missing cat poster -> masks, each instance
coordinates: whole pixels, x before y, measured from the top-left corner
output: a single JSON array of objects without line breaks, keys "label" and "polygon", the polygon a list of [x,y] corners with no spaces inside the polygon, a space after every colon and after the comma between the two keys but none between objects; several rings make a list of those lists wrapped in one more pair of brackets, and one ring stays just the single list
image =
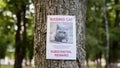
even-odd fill
[{"label": "missing cat poster", "polygon": [[47,42],[46,46],[47,44],[46,49],[46,59],[50,59],[61,60],[76,60],[76,27],[75,16],[61,15],[48,15],[47,18],[47,39],[46,44]]}]

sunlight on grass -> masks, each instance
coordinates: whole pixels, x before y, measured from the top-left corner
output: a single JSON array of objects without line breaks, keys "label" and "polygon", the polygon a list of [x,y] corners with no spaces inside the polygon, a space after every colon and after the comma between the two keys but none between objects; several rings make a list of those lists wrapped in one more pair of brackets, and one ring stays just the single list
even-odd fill
[{"label": "sunlight on grass", "polygon": [[[2,65],[0,68],[13,68],[13,66],[11,65]],[[29,66],[23,66],[23,68],[33,68],[35,67]]]}]

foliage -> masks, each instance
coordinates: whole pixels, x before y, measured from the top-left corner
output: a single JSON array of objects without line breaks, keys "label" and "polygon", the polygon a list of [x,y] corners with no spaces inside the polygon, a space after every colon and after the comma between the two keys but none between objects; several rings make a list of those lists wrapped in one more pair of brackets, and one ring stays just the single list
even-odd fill
[{"label": "foliage", "polygon": [[88,59],[89,57],[91,60],[95,60],[99,58],[100,58],[99,52],[100,53],[104,53],[105,49],[104,44],[103,46],[104,42],[104,38],[103,38],[105,34],[105,30],[103,22],[103,18],[102,9],[103,6],[102,1],[97,2],[97,0],[93,0],[95,1],[88,1],[87,17],[86,30],[86,47]]},{"label": "foliage", "polygon": [[[12,22],[13,18],[12,16],[11,18],[11,13],[7,11],[4,10],[5,6],[1,6],[0,9],[1,10],[0,13],[0,59],[5,57],[6,51],[7,51],[7,47],[10,45],[14,45],[14,38],[13,40],[14,36],[14,28],[12,27],[13,25],[13,20]],[[1,1],[4,2],[2,0]],[[0,3],[1,3],[2,2],[0,2]]]},{"label": "foliage", "polygon": [[[27,47],[26,50],[26,57],[30,59],[30,61],[33,57],[33,31],[34,26],[33,21],[33,13],[30,12],[29,6],[32,2],[33,4],[33,0],[0,0],[0,59],[5,57],[5,55],[9,53],[6,53],[6,52],[8,47],[15,47],[15,38],[16,26],[16,22],[17,20],[15,15],[18,11],[22,11],[23,7],[23,5],[27,5],[26,9],[28,13],[26,16],[27,22],[27,39],[26,43],[22,43]],[[87,7],[87,12],[86,26],[86,48],[87,54],[86,59],[91,60],[96,60],[102,56],[102,58],[105,58],[106,45],[105,36],[105,23],[104,25],[105,20],[103,18],[103,0],[88,0]],[[110,43],[110,62],[118,62],[119,59],[120,61],[120,30],[120,23],[115,21],[117,19],[117,15],[119,20],[120,18],[120,2],[116,3],[114,2],[118,0],[106,0],[107,11],[109,24]],[[119,14],[116,14],[116,11],[119,11]],[[118,25],[114,25],[117,23],[118,23]],[[102,53],[102,55],[99,54]]]},{"label": "foliage", "polygon": [[[15,38],[16,30],[18,27],[16,25],[17,17],[16,19],[16,14],[18,11],[22,11],[22,10],[25,4],[26,6],[26,10],[27,12],[25,18],[26,16],[27,22],[26,20],[27,24],[26,23],[27,27],[27,42],[22,44],[25,46],[27,46],[26,52],[25,53],[29,52],[29,56],[31,61],[33,57],[33,13],[30,12],[29,5],[34,1],[32,0],[16,0],[18,1],[14,0],[0,0],[0,41],[1,39],[0,44],[0,56],[1,56],[0,58],[4,58],[7,53],[9,56],[13,55],[13,53],[10,54],[12,55],[8,54],[11,52],[7,52],[6,54],[6,52],[10,46],[11,47],[14,48],[15,46],[14,47],[15,43]],[[23,15],[22,13],[21,15]],[[27,54],[26,56],[28,56]]]},{"label": "foliage", "polygon": [[3,0],[0,0],[0,8],[7,6],[6,5]]},{"label": "foliage", "polygon": [[[86,45],[87,57],[85,58],[92,60],[96,60],[102,56],[102,58],[105,58],[106,54],[106,40],[105,36],[106,38],[105,33],[105,19],[103,17],[104,13],[103,15],[103,9],[104,5],[103,0],[88,0],[87,14],[86,25]],[[106,6],[108,20],[109,24],[109,28],[110,40],[110,57],[109,55],[110,59],[109,57],[110,64],[112,62],[117,62],[120,58],[120,32],[119,33],[120,27],[120,21],[119,23],[120,19],[119,21],[120,17],[120,4],[119,0],[106,0],[106,4],[107,8]],[[99,55],[99,53],[102,53],[102,55]]]}]

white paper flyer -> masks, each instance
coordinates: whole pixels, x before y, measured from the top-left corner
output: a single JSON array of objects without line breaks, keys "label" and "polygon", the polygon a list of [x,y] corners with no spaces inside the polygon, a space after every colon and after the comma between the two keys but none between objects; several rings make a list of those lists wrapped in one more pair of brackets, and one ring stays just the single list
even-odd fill
[{"label": "white paper flyer", "polygon": [[76,25],[75,16],[61,15],[48,15],[47,18],[47,37],[46,46],[47,44],[46,49],[46,59],[50,59],[63,60],[76,60]]}]

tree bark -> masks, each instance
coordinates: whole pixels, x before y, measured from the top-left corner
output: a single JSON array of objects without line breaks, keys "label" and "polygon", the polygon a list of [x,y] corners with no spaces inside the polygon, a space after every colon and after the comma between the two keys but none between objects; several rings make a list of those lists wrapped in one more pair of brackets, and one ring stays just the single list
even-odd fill
[{"label": "tree bark", "polygon": [[21,40],[20,36],[21,26],[21,11],[19,11],[16,13],[17,23],[17,29],[15,39],[15,61],[14,68],[22,68],[22,64],[20,63],[22,63],[21,50]]},{"label": "tree bark", "polygon": [[[15,61],[14,68],[22,68],[22,62],[25,56],[26,50],[25,52],[26,48],[26,34],[27,36],[26,27],[26,17],[25,19],[26,13],[26,6],[25,3],[22,7],[22,10],[17,11],[16,15],[17,19],[17,28],[15,40]],[[24,27],[23,32],[23,34],[19,33],[22,31],[21,27],[21,23],[23,20],[23,25],[22,26]],[[22,18],[23,18],[23,19],[22,20]]]},{"label": "tree bark", "polygon": [[[82,68],[84,67],[85,55],[86,55],[85,52],[84,47],[85,49],[85,40],[84,42],[85,36],[85,28],[86,12],[86,0],[35,0],[35,24],[34,41],[34,47],[35,53],[34,51],[35,57],[35,68]],[[46,60],[46,34],[47,30],[46,32],[47,25],[46,27],[47,21],[46,23],[47,19],[46,21],[47,18],[47,15],[75,15],[76,17],[76,21],[77,25],[76,23],[77,29],[76,27],[77,35],[77,60],[73,61],[67,60]]]},{"label": "tree bark", "polygon": [[27,54],[26,56],[27,50],[26,52],[27,44],[27,30],[26,23],[27,25],[26,18],[26,5],[24,4],[22,5],[23,13],[23,38],[22,42],[23,40],[22,45],[23,50],[22,51],[23,55],[22,60],[25,59],[25,64],[27,67],[27,57],[26,59]]}]

